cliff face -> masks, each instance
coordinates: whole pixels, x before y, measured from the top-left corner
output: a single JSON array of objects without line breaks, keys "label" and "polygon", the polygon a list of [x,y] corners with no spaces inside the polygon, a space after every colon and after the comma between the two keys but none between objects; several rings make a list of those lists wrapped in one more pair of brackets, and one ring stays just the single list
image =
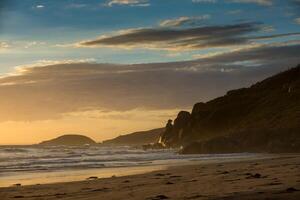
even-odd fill
[{"label": "cliff face", "polygon": [[189,112],[185,111],[180,111],[176,119],[174,121],[174,125],[172,124],[172,120],[169,120],[166,126],[165,131],[162,135],[159,141],[164,146],[176,146],[182,143],[184,143],[185,138],[191,134],[188,134],[192,131],[191,122],[192,122],[191,115]]},{"label": "cliff face", "polygon": [[257,83],[249,88],[244,88],[236,90],[230,91],[224,96],[205,103],[198,103],[194,105],[191,113],[182,110],[172,124],[169,120],[165,132],[161,135],[160,141],[162,145],[174,147],[184,146],[183,153],[213,153],[250,151],[257,152],[289,152],[300,151],[300,65],[296,67],[281,73]]},{"label": "cliff face", "polygon": [[96,142],[90,138],[82,135],[65,135],[58,137],[54,139],[42,142],[38,145],[49,146],[62,146],[60,145],[67,146],[75,146],[88,145],[92,145],[96,144]]}]

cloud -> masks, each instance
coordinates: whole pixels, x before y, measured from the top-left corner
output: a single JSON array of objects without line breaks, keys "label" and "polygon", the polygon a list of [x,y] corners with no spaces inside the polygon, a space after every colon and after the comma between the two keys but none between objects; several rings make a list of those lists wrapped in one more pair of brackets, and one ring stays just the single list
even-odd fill
[{"label": "cloud", "polygon": [[292,33],[275,34],[271,35],[258,36],[254,36],[250,39],[255,40],[264,40],[278,38],[293,36],[299,36],[300,34],[300,32],[294,32]]},{"label": "cloud", "polygon": [[[236,3],[254,3],[259,5],[268,6],[274,5],[273,4],[273,0],[226,0],[227,2]],[[216,3],[219,1],[215,0],[192,0],[193,3]],[[296,1],[298,0],[294,0]]]},{"label": "cloud", "polygon": [[291,41],[280,43],[267,44],[263,44],[251,46],[251,45],[245,48],[234,50],[228,53],[224,53],[214,56],[208,57],[205,61],[211,64],[216,65],[226,63],[225,65],[236,63],[240,63],[242,62],[249,61],[253,62],[260,63],[260,65],[268,65],[274,67],[281,65],[296,65],[300,60],[300,58],[297,58],[297,52],[300,48],[300,40],[294,40],[296,41]]},{"label": "cloud", "polygon": [[128,49],[137,48],[174,51],[186,51],[213,48],[244,45],[263,40],[270,40],[268,39],[283,37],[299,35],[299,33],[290,33],[270,35],[264,35],[254,36],[253,33],[266,33],[274,30],[273,26],[267,26],[257,23],[253,23],[253,22],[219,26],[209,26],[182,28],[177,28],[175,27],[192,19],[187,18],[180,18],[172,20],[167,20],[160,24],[163,26],[173,26],[171,27],[145,28],[124,30],[108,35],[101,35],[98,39],[82,41],[75,44],[76,47],[88,47],[97,48],[101,47],[120,48]]},{"label": "cloud", "polygon": [[[266,6],[270,6],[273,5],[273,1],[275,0],[226,0],[227,2],[238,3],[254,3],[260,5]],[[219,1],[217,0],[192,0],[193,3],[216,3]],[[298,0],[294,0],[296,1]]]},{"label": "cloud", "polygon": [[24,47],[26,49],[38,46],[38,47],[41,46],[48,44],[46,42],[36,41],[31,41],[29,42],[25,42]]},{"label": "cloud", "polygon": [[0,78],[0,121],[31,121],[57,119],[70,113],[77,113],[97,111],[104,112],[121,112],[133,110],[168,110],[190,108],[195,102],[208,100],[224,94],[227,90],[247,86],[272,74],[294,66],[299,62],[300,40],[287,43],[281,43],[270,45],[264,45],[250,46],[246,48],[205,57],[191,61],[167,63],[158,63],[127,65],[88,63],[91,61],[49,61],[41,62],[31,66],[24,66],[20,68],[13,74]]},{"label": "cloud", "polygon": [[10,47],[8,43],[6,42],[1,42],[0,40],[0,49],[5,49]]},{"label": "cloud", "polygon": [[[37,67],[45,67],[55,65],[73,64],[90,63],[88,64],[95,63],[96,61],[96,59],[92,58],[89,58],[85,59],[79,59],[61,60],[39,60],[34,63],[26,65],[22,65],[18,66],[15,67],[15,71],[14,73],[10,73],[10,75],[15,76],[21,75],[24,73],[25,73],[31,69]],[[15,83],[11,82],[13,83],[9,83],[9,85],[13,85]],[[1,79],[1,75],[0,77]]]},{"label": "cloud", "polygon": [[89,5],[85,4],[79,3],[72,3],[68,5],[67,4],[66,8],[71,9],[78,9],[85,8]]},{"label": "cloud", "polygon": [[43,5],[36,5],[35,8],[38,9],[42,9],[46,7]]},{"label": "cloud", "polygon": [[0,40],[0,53],[7,52],[7,50],[11,47],[9,43],[5,42],[1,42]]},{"label": "cloud", "polygon": [[148,121],[157,121],[161,122],[171,117],[173,117],[177,115],[178,111],[178,109],[170,109],[166,110],[162,109],[158,110],[150,110],[136,109],[132,109],[134,110],[120,111],[107,111],[95,110],[89,111],[75,112],[69,113],[64,115],[64,117],[77,117],[85,119],[101,119],[114,120],[137,121],[143,120]]},{"label": "cloud", "polygon": [[216,0],[192,0],[193,3],[215,3],[218,1]]},{"label": "cloud", "polygon": [[232,10],[227,12],[227,14],[232,15],[238,15],[244,12],[242,11],[244,10],[238,9],[236,10]]},{"label": "cloud", "polygon": [[115,5],[123,5],[138,6],[149,6],[150,4],[149,5],[148,0],[111,0],[107,2],[106,5],[111,7]]},{"label": "cloud", "polygon": [[291,17],[292,16],[296,16],[295,20],[294,18],[294,23],[299,24],[300,24],[300,0],[289,0],[289,2],[290,2],[292,6],[291,7],[293,10],[294,11],[289,13]]},{"label": "cloud", "polygon": [[193,17],[189,17],[185,16],[173,19],[169,19],[161,21],[159,25],[162,27],[179,27],[185,25],[193,26],[198,25],[204,20],[210,19],[212,17],[209,15],[203,15],[201,16]]},{"label": "cloud", "polygon": [[258,31],[261,29],[258,23],[242,23],[240,24],[217,26],[210,26],[190,28],[181,29],[167,28],[147,28],[133,29],[121,31],[111,35],[104,35],[95,40],[83,41],[77,44],[78,47],[108,47],[131,48],[165,49],[166,50],[188,50],[201,49],[213,47],[221,47],[233,45],[238,45],[248,43],[249,39],[245,35]]},{"label": "cloud", "polygon": [[17,40],[7,40],[9,41],[5,41],[1,42],[0,40],[0,49],[5,49],[16,50],[33,48],[37,48],[42,47],[48,44],[46,43],[48,42],[39,41],[35,41]]},{"label": "cloud", "polygon": [[260,5],[266,6],[270,6],[273,5],[273,0],[229,0],[229,2],[240,3],[254,3]]},{"label": "cloud", "polygon": [[274,26],[268,25],[264,26],[262,26],[262,32],[274,32],[276,30]]}]

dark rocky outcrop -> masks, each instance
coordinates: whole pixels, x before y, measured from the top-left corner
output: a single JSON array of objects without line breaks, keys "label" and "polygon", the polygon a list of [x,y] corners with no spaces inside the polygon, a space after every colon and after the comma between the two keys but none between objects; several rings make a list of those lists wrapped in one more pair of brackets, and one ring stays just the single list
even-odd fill
[{"label": "dark rocky outcrop", "polygon": [[160,139],[160,143],[161,143],[165,146],[175,146],[179,144],[184,140],[184,136],[188,134],[189,131],[191,131],[191,115],[189,112],[185,111],[181,111],[177,116],[177,117],[174,121],[174,125],[172,124],[172,120],[168,120],[168,122],[166,126],[165,131],[161,138]]},{"label": "dark rocky outcrop", "polygon": [[138,145],[142,145],[154,143],[157,143],[159,139],[159,136],[164,132],[164,128],[160,128],[156,129],[152,129],[152,130],[136,132],[129,134],[119,136],[113,139],[103,141],[102,144],[105,145],[134,145],[134,146]]},{"label": "dark rocky outcrop", "polygon": [[151,143],[142,145],[142,148],[145,150],[149,150],[160,149],[164,149],[165,148],[161,143],[155,142],[157,143]]},{"label": "dark rocky outcrop", "polygon": [[300,148],[299,129],[295,130],[291,130],[283,129],[284,130],[269,131],[269,130],[258,132],[259,131],[235,134],[228,136],[221,136],[213,138],[209,140],[192,142],[188,144],[182,149],[181,153],[187,154],[202,153],[228,153],[251,152],[260,152],[285,153],[300,152]]},{"label": "dark rocky outcrop", "polygon": [[42,142],[38,145],[47,146],[74,146],[91,145],[95,145],[96,143],[95,141],[90,138],[86,136],[80,135],[65,135],[58,137],[54,139]]},{"label": "dark rocky outcrop", "polygon": [[244,152],[300,152],[300,65],[298,66],[257,83],[248,88],[244,88],[227,92],[227,94],[222,97],[217,98],[206,103],[201,102],[194,105],[191,113],[184,111],[180,112],[174,122],[168,121],[165,132],[160,136],[160,143],[165,146],[170,147],[177,147],[184,146],[182,153],[221,153]]}]

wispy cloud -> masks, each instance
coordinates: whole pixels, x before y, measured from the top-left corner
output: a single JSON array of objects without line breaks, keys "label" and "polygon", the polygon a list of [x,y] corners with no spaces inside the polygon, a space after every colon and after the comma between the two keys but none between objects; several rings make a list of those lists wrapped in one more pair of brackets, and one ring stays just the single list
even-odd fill
[{"label": "wispy cloud", "polygon": [[258,41],[264,40],[268,40],[275,38],[293,36],[298,36],[300,33],[290,33],[267,35],[260,35],[254,36],[253,33],[260,34],[274,31],[274,27],[265,25],[258,23],[243,23],[231,25],[215,26],[204,26],[192,28],[175,28],[190,19],[184,18],[179,18],[177,19],[164,21],[161,25],[168,28],[145,28],[124,30],[108,35],[101,35],[98,39],[82,41],[74,45],[77,47],[90,47],[95,48],[99,47],[122,48],[127,49],[138,48],[175,51],[187,51],[219,47],[235,46],[244,45]]},{"label": "wispy cloud", "polygon": [[0,49],[6,49],[10,47],[10,45],[6,42],[1,42],[0,40]]},{"label": "wispy cloud", "polygon": [[295,32],[293,33],[274,34],[270,35],[256,36],[252,37],[251,40],[264,40],[278,38],[293,36],[300,36],[300,32]]},{"label": "wispy cloud", "polygon": [[274,26],[268,25],[264,25],[266,26],[262,26],[262,32],[266,32],[266,33],[270,32],[274,32],[276,30]]},{"label": "wispy cloud", "polygon": [[242,11],[244,10],[238,9],[236,10],[232,10],[227,12],[227,14],[234,15],[238,15],[244,12]]},{"label": "wispy cloud", "polygon": [[106,5],[112,7],[110,6],[119,5],[123,5],[138,6],[148,6],[150,5],[148,0],[109,0],[106,4]]},{"label": "wispy cloud", "polygon": [[22,50],[32,48],[38,48],[45,47],[47,44],[47,42],[43,41],[34,41],[12,40],[9,40],[0,42],[0,49],[5,49],[18,50]]},{"label": "wispy cloud", "polygon": [[0,41],[0,54],[3,53],[7,52],[10,48],[11,47],[9,43],[5,42],[1,41],[3,42]]},{"label": "wispy cloud", "polygon": [[88,63],[95,63],[96,61],[96,59],[92,58],[89,58],[85,59],[78,59],[60,60],[39,60],[31,64],[18,66],[15,67],[15,73],[9,74],[12,75],[21,75],[29,70],[29,69],[37,67],[43,67],[55,65],[73,64]]},{"label": "wispy cloud", "polygon": [[216,0],[192,0],[193,3],[215,3],[218,1]]},{"label": "wispy cloud", "polygon": [[270,6],[273,5],[273,0],[228,0],[226,1],[237,3],[254,3],[260,5],[266,6]]},{"label": "wispy cloud", "polygon": [[162,27],[177,27],[185,25],[192,26],[199,25],[204,20],[210,19],[211,17],[211,16],[207,14],[205,15],[193,17],[183,16],[178,18],[170,19],[165,20],[161,21],[159,25]]},{"label": "wispy cloud", "polygon": [[[226,2],[237,3],[254,3],[260,5],[266,6],[270,6],[273,5],[273,1],[275,0],[225,0]],[[216,3],[220,1],[217,0],[192,0],[193,3]]]},{"label": "wispy cloud", "polygon": [[33,8],[39,9],[41,9],[45,8],[45,6],[40,4],[41,5],[37,5]]},{"label": "wispy cloud", "polygon": [[37,41],[32,41],[28,42],[25,42],[24,47],[26,49],[34,47],[39,47],[47,44],[45,43],[47,42]]},{"label": "wispy cloud", "polygon": [[85,8],[89,5],[81,3],[80,3],[70,3],[72,4],[68,4],[66,7],[66,8],[71,9],[76,9]]},{"label": "wispy cloud", "polygon": [[218,26],[209,26],[192,28],[178,29],[166,28],[168,29],[160,28],[146,28],[126,30],[110,35],[104,35],[95,40],[83,41],[77,44],[78,46],[85,47],[106,47],[133,48],[163,49],[170,50],[184,50],[201,49],[205,48],[244,44],[248,42],[248,38],[244,37],[246,35],[260,30],[258,23],[243,23],[241,24]]}]

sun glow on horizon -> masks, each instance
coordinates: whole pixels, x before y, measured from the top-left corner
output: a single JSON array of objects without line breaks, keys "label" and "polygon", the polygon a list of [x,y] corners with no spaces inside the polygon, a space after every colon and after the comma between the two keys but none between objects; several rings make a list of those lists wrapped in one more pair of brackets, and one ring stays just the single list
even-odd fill
[{"label": "sun glow on horizon", "polygon": [[180,110],[191,110],[196,102],[205,102],[224,95],[229,90],[250,86],[256,82],[300,63],[300,25],[299,0],[280,1],[276,0],[142,0],[87,0],[61,1],[45,0],[37,2],[36,0],[0,0],[0,144],[33,144],[65,134],[82,134],[90,137],[99,142],[122,134],[163,127],[168,119],[173,119]]},{"label": "sun glow on horizon", "polygon": [[67,134],[79,134],[87,136],[98,142],[116,137],[120,135],[144,130],[148,130],[156,128],[164,127],[165,119],[168,118],[174,118],[179,110],[149,111],[149,112],[142,110],[136,110],[134,111],[100,113],[97,111],[85,112],[85,114],[81,113],[72,113],[68,114],[61,119],[52,120],[20,122],[13,121],[0,123],[0,130],[2,134],[0,137],[0,145],[26,145],[37,144],[43,141],[55,138],[56,137]]}]

